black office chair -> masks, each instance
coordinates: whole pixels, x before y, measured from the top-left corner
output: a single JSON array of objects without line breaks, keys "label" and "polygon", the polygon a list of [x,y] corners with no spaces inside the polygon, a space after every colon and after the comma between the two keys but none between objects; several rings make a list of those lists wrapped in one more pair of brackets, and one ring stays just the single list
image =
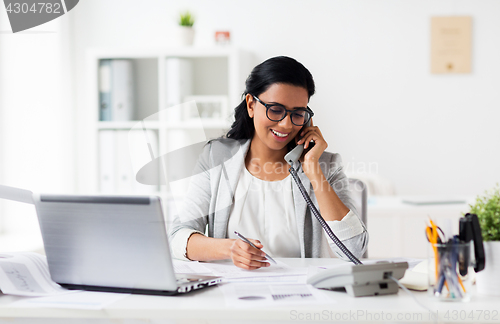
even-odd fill
[{"label": "black office chair", "polygon": [[[355,205],[356,210],[366,228],[367,228],[367,188],[366,184],[362,181],[358,179],[349,178],[349,184],[350,188],[351,196]],[[363,259],[368,257],[368,252],[367,249],[363,255]]]}]

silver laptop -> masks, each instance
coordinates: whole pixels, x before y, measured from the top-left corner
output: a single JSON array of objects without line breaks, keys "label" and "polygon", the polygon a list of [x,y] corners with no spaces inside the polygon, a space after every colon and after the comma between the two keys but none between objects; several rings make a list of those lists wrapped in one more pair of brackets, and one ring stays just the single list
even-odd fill
[{"label": "silver laptop", "polygon": [[170,295],[187,292],[217,284],[221,281],[220,277],[197,275],[176,275],[173,268],[164,218],[160,198],[155,196],[89,196],[34,194],[33,199],[37,212],[49,268],[52,279],[65,288],[86,290],[161,295]]}]

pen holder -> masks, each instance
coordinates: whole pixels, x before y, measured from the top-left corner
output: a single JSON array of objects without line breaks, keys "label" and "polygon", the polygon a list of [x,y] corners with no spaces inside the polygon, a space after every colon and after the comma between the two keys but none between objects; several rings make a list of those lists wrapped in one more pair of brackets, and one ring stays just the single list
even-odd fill
[{"label": "pen holder", "polygon": [[448,243],[434,243],[429,245],[428,260],[428,271],[429,287],[428,292],[431,297],[443,301],[466,301],[470,300],[471,281],[470,278],[474,270],[472,266],[471,258],[473,255],[470,243],[458,243],[450,242]]}]

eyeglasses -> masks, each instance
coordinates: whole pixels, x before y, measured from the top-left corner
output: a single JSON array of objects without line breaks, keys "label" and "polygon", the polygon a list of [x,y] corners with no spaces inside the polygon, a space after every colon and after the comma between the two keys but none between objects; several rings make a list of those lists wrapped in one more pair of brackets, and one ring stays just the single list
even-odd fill
[{"label": "eyeglasses", "polygon": [[288,112],[290,113],[291,122],[297,126],[302,126],[308,123],[310,119],[314,114],[312,110],[308,107],[304,108],[299,108],[291,110],[287,109],[282,105],[278,104],[267,104],[263,102],[258,98],[256,96],[252,95],[253,98],[263,105],[266,109],[266,115],[269,120],[276,122],[278,122],[282,120],[286,117]]}]

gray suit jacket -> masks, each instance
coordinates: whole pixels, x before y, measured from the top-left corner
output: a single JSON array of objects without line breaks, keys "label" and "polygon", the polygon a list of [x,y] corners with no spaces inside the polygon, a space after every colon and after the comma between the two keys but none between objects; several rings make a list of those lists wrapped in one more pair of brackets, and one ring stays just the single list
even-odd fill
[{"label": "gray suit jacket", "polygon": [[[183,228],[189,228],[215,238],[227,238],[227,226],[234,197],[234,193],[240,173],[245,164],[245,157],[250,145],[250,140],[238,140],[222,138],[208,142],[199,158],[191,179],[188,191],[178,215],[175,215],[169,231],[171,241],[175,236],[176,232]],[[313,258],[324,256],[324,243],[326,243],[326,235],[320,224],[312,214],[296,184],[292,181],[295,212],[297,219],[302,257]],[[319,160],[323,172],[341,200],[359,218],[352,201],[350,197],[348,180],[342,169],[340,155],[324,152]],[[360,258],[366,249],[368,242],[368,234],[363,223],[363,232],[343,241],[344,245],[355,255]],[[302,170],[299,161],[294,166],[313,203],[318,206],[310,181]],[[334,243],[329,245],[340,258],[348,260]]]}]

